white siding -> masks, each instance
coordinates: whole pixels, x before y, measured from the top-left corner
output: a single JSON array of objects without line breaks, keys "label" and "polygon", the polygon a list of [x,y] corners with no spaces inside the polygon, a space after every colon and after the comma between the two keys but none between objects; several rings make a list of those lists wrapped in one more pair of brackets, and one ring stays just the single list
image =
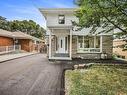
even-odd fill
[{"label": "white siding", "polygon": [[[72,25],[71,21],[76,21],[78,19],[72,14],[47,14],[47,18],[46,16],[47,20],[47,27],[50,26],[71,26]],[[58,15],[65,15],[65,24],[59,24],[58,21]]]}]

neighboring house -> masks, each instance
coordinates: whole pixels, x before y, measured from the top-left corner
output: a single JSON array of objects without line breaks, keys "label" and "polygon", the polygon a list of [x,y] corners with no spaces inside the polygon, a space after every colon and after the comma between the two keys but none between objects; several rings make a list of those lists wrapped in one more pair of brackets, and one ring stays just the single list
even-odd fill
[{"label": "neighboring house", "polygon": [[127,40],[120,39],[116,39],[114,40],[113,41],[113,54],[120,58],[127,59]]},{"label": "neighboring house", "polygon": [[45,45],[45,41],[37,38],[36,37],[32,37],[33,41],[33,46],[35,51],[41,52],[41,51]]},{"label": "neighboring house", "polygon": [[0,29],[0,46],[10,46],[14,44],[13,37],[13,36],[11,32]]},{"label": "neighboring house", "polygon": [[[75,30],[72,25],[72,21],[78,21],[78,19],[74,16],[75,10],[74,8],[52,8],[54,9],[46,8],[41,8],[40,11],[43,15],[45,17],[47,26],[47,39],[46,43],[48,44],[48,55],[49,59],[64,60],[70,60],[73,58],[93,59],[99,59],[103,58],[111,59],[112,57],[112,39],[113,41],[112,33],[100,34],[94,33],[96,34],[90,34],[90,28],[85,28],[80,31],[73,31]],[[103,29],[99,28],[98,31],[99,32]]]},{"label": "neighboring house", "polygon": [[0,52],[5,51],[5,48],[11,48],[12,51],[16,49],[16,48],[29,52],[36,51],[34,50],[39,51],[39,47],[37,50],[35,48],[43,41],[35,37],[29,35],[22,32],[11,32],[4,30],[0,29]]}]

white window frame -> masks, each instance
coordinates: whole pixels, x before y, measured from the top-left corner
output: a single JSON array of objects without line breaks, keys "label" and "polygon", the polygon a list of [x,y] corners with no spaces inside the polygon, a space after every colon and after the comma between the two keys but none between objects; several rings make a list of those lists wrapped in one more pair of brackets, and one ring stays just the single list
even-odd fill
[{"label": "white window frame", "polygon": [[[84,40],[85,36],[83,36],[83,48],[79,48],[79,39],[78,38],[79,36],[77,36],[77,53],[101,53],[102,51],[102,36],[98,35],[100,38],[100,48],[84,48]],[[96,47],[96,36],[94,36],[94,47]],[[94,52],[90,50],[95,50]],[[98,49],[98,52],[95,52],[97,51]],[[81,36],[83,35],[79,35]]]},{"label": "white window frame", "polygon": [[[61,25],[65,24],[65,16],[66,15],[61,15],[63,14],[59,15],[58,16],[58,24],[62,24]],[[62,17],[63,16],[64,19],[63,20],[64,22],[62,23],[60,23],[60,16]]]}]

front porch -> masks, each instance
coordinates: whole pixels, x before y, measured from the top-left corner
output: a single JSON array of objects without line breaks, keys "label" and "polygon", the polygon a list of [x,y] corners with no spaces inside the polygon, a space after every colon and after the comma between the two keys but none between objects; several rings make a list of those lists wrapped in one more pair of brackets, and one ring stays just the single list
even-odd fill
[{"label": "front porch", "polygon": [[72,47],[72,34],[70,29],[51,29],[49,37],[49,59],[62,60],[71,60],[71,59],[72,53],[71,55]]}]

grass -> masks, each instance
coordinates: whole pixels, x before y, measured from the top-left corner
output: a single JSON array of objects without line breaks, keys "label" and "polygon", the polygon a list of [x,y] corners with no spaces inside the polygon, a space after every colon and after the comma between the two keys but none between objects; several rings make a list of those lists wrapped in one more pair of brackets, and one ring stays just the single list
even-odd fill
[{"label": "grass", "polygon": [[85,69],[79,70],[70,71],[66,71],[65,76],[65,83],[66,95],[127,95],[127,65],[95,65],[90,68],[86,70]]}]

